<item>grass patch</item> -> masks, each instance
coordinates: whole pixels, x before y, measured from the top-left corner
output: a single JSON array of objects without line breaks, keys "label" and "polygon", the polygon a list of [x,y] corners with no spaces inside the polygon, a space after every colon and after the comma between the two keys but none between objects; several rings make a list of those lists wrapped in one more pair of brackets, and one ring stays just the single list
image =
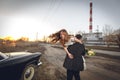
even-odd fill
[{"label": "grass patch", "polygon": [[7,52],[18,52],[22,51],[35,52],[40,52],[44,53],[45,49],[43,46],[37,46],[41,43],[35,42],[18,42],[17,41],[16,46],[12,46],[4,45],[0,46],[0,52],[6,53]]}]

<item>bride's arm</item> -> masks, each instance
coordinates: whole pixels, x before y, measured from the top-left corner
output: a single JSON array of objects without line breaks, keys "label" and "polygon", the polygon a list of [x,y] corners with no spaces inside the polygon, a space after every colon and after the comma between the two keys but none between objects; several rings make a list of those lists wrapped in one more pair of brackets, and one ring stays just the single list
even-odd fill
[{"label": "bride's arm", "polygon": [[67,48],[68,47],[64,47],[65,52],[66,52],[70,59],[73,59],[74,58],[72,54],[70,53],[69,52]]}]

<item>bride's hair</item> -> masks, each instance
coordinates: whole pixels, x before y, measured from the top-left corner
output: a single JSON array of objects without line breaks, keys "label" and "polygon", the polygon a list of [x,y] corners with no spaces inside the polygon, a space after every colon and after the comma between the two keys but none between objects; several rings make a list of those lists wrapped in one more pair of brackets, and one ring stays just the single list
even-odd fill
[{"label": "bride's hair", "polygon": [[[60,29],[62,30],[55,32],[57,33],[54,33],[48,37],[50,38],[52,43],[55,43],[59,41],[62,45],[63,46],[65,47],[65,43],[69,41],[70,37],[68,33],[65,29]],[[62,39],[61,34],[64,35],[64,39]]]}]

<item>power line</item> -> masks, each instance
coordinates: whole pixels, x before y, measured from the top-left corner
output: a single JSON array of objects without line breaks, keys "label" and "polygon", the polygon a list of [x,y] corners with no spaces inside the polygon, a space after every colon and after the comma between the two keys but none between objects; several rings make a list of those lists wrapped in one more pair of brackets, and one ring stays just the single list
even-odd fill
[{"label": "power line", "polygon": [[50,0],[50,4],[49,5],[46,13],[44,17],[43,16],[43,20],[44,22],[48,20],[49,17],[51,12],[55,5],[55,1],[57,0]]},{"label": "power line", "polygon": [[[62,4],[63,0],[57,0],[59,1],[55,0],[52,0],[50,3],[49,7],[45,16],[43,20],[45,21],[45,19],[47,23],[47,20],[52,19],[51,17],[53,14],[54,16],[61,4]],[[58,1],[58,5],[57,3]]]}]

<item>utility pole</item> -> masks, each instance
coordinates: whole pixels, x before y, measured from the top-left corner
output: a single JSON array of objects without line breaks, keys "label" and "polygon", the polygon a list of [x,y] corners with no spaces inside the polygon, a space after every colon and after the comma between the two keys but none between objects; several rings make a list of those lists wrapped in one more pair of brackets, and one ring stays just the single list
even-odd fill
[{"label": "utility pole", "polygon": [[97,30],[96,28],[97,33],[96,31],[97,36],[96,36],[99,41],[99,25],[97,25]]},{"label": "utility pole", "polygon": [[36,41],[38,41],[38,31],[36,34]]}]

